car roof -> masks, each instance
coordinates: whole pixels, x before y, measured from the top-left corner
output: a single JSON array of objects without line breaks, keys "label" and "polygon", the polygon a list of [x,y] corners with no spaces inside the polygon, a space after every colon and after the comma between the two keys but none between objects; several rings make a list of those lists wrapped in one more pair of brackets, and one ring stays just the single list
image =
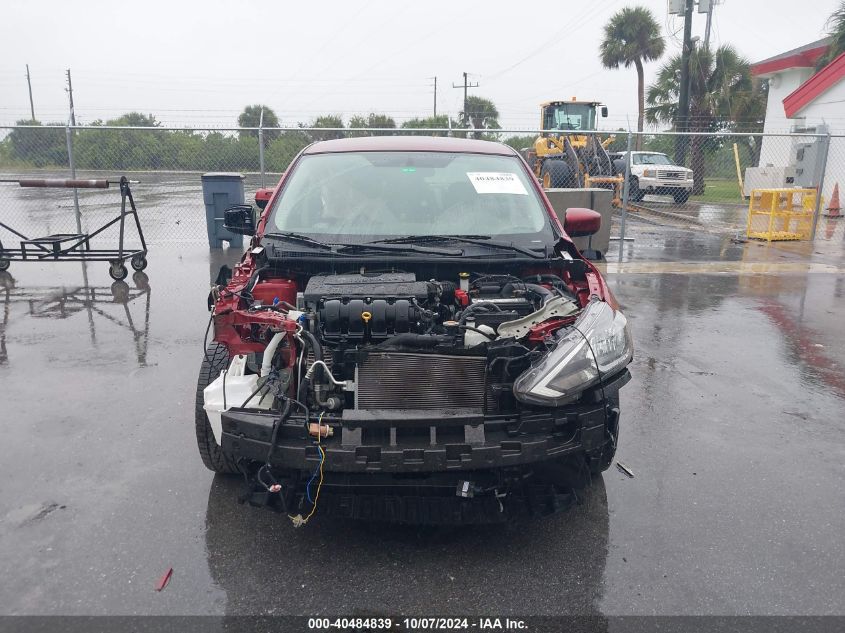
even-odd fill
[{"label": "car roof", "polygon": [[416,136],[379,136],[375,137],[361,137],[345,139],[337,139],[317,142],[304,149],[303,154],[337,153],[371,151],[406,151],[467,153],[512,156],[518,154],[514,149],[501,143],[480,140],[444,137]]}]

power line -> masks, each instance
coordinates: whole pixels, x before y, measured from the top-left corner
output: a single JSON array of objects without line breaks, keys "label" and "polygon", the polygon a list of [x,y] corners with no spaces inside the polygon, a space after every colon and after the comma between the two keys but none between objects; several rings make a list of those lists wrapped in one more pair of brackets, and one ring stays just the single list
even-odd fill
[{"label": "power line", "polygon": [[498,78],[507,73],[540,54],[549,50],[565,39],[563,35],[571,32],[576,29],[585,21],[587,17],[592,17],[609,7],[609,3],[616,4],[621,0],[604,0],[602,4],[590,7],[573,20],[566,21],[566,25],[555,33],[525,56],[510,66],[505,68],[490,75],[485,75],[485,80],[493,80]]}]

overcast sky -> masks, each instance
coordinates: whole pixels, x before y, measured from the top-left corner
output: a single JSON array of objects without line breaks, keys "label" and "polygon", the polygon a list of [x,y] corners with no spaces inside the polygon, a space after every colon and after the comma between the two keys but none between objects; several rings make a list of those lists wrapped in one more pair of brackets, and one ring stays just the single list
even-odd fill
[{"label": "overcast sky", "polygon": [[[480,86],[470,93],[492,99],[500,111],[503,128],[537,127],[539,102],[554,98],[598,99],[611,109],[606,126],[636,125],[636,74],[633,69],[603,70],[597,55],[605,21],[623,6],[641,5],[652,9],[667,39],[667,56],[680,50],[683,18],[667,16],[667,0],[554,0],[540,3],[509,0],[458,0],[417,2],[377,0],[298,2],[291,0],[145,0],[141,2],[5,0],[0,5],[0,125],[30,116],[24,65],[30,64],[36,117],[43,122],[67,120],[64,70],[71,67],[77,119],[84,124],[132,110],[150,113],[169,125],[233,126],[244,104],[263,102],[275,110],[283,123],[307,122],[322,113],[388,113],[398,121],[432,114],[434,75],[438,78],[437,113],[460,111],[463,91],[451,88],[466,70]],[[714,9],[712,44],[730,43],[753,62],[823,37],[826,19],[840,0],[726,0]],[[704,36],[705,15],[693,13],[693,34]],[[647,81],[654,77],[660,62],[646,65]]]}]

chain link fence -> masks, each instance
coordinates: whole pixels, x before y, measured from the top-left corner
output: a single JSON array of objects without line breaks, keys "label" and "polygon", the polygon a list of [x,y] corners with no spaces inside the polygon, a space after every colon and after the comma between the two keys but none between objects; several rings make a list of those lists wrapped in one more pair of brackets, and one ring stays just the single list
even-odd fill
[{"label": "chain link fence", "polygon": [[[845,219],[839,219],[836,185],[845,183],[845,137],[814,133],[774,135],[752,134],[597,133],[611,163],[584,158],[585,174],[613,173],[618,181],[596,185],[615,188],[618,200],[611,233],[614,245],[609,253],[644,259],[660,257],[660,249],[691,236],[714,242],[743,242],[751,234],[780,240],[797,238],[845,244]],[[273,186],[297,152],[311,142],[333,138],[381,134],[469,135],[511,143],[532,162],[533,139],[544,132],[528,130],[497,131],[313,128],[263,128],[197,129],[168,128],[15,126],[0,128],[0,180],[37,177],[115,178],[124,175],[140,182],[132,187],[147,238],[152,246],[175,243],[208,244],[200,176],[206,171],[244,173],[248,201],[259,186]],[[121,200],[117,189],[26,189],[7,181],[0,184],[0,221],[29,237],[66,232],[88,232],[115,216]],[[751,191],[799,188],[806,190],[795,198],[782,192],[755,202]],[[749,205],[774,204],[777,212],[767,215],[754,210],[749,226]],[[574,173],[564,186],[585,185],[583,174]],[[16,237],[0,228],[0,241],[14,247]],[[649,242],[654,248],[637,248]]]}]

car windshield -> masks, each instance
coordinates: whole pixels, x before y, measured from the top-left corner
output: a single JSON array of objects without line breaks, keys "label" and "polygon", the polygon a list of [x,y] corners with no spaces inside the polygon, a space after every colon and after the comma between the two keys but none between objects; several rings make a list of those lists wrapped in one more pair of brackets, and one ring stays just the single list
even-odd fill
[{"label": "car windshield", "polygon": [[292,232],[314,236],[323,241],[350,243],[360,242],[363,235],[373,239],[394,236],[471,235],[524,237],[524,240],[551,237],[549,218],[536,191],[517,157],[457,153],[395,152],[355,152],[306,155],[299,160],[272,209],[266,232]]},{"label": "car windshield", "polygon": [[667,155],[658,153],[649,154],[633,154],[633,164],[642,165],[676,165]]}]

